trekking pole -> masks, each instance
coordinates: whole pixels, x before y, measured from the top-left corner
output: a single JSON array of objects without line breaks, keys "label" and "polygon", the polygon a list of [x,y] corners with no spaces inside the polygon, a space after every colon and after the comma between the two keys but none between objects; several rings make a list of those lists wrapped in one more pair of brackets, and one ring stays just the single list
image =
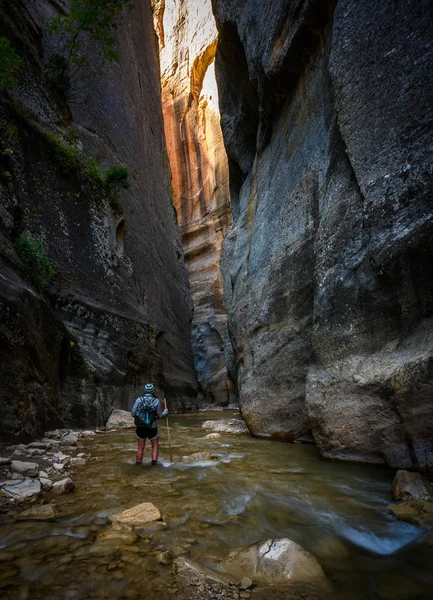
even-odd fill
[{"label": "trekking pole", "polygon": [[[171,463],[173,461],[171,445],[170,434],[169,422],[168,415],[166,417],[166,424],[168,439],[169,451],[170,459]],[[166,397],[164,397],[164,401],[165,409],[167,409],[167,404]]]}]

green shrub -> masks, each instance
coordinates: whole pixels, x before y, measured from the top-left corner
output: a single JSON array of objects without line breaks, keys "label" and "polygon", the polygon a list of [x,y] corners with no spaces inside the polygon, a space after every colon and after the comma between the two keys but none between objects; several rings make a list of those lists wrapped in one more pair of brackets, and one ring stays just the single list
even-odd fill
[{"label": "green shrub", "polygon": [[70,0],[68,14],[56,16],[48,21],[48,34],[57,36],[63,45],[62,54],[53,55],[48,62],[47,69],[50,80],[64,93],[66,98],[70,100],[74,99],[71,89],[76,93],[82,90],[83,76],[81,72],[83,67],[87,67],[91,73],[102,75],[106,63],[118,62],[119,56],[117,47],[116,32],[122,21],[122,14],[124,10],[132,10],[136,5],[129,0]]},{"label": "green shrub", "polygon": [[10,41],[4,37],[0,37],[0,89],[14,89],[17,85],[17,73],[21,63],[19,56],[16,53],[13,48],[10,47]]},{"label": "green shrub", "polygon": [[105,175],[105,183],[114,191],[115,195],[119,192],[121,188],[127,189],[131,187],[131,183],[129,179],[129,169],[122,167],[111,167],[106,170]]},{"label": "green shrub", "polygon": [[48,259],[47,254],[47,246],[41,238],[33,237],[29,234],[23,234],[15,241],[15,247],[17,254],[21,261],[23,266],[23,271],[25,275],[33,284],[40,294],[43,292],[46,286],[52,279],[55,273],[55,268]]}]

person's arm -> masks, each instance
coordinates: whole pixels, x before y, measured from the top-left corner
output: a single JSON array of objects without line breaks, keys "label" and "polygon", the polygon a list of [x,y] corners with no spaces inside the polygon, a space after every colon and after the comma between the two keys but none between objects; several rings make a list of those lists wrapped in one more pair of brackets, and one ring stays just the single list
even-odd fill
[{"label": "person's arm", "polygon": [[134,417],[136,416],[136,412],[139,402],[141,398],[140,397],[136,399],[132,408],[131,411],[132,416]]},{"label": "person's arm", "polygon": [[158,398],[157,407],[157,416],[158,418],[162,418],[168,415],[168,409],[162,410],[162,404],[160,400]]}]

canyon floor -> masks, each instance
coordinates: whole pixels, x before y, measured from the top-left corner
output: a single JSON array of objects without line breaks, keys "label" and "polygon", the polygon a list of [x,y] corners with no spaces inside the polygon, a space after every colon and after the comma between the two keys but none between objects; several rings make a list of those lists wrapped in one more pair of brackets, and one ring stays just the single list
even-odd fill
[{"label": "canyon floor", "polygon": [[[433,564],[431,537],[426,530],[396,520],[388,510],[394,471],[385,467],[361,465],[354,466],[324,461],[313,445],[270,442],[245,435],[223,434],[210,436],[201,426],[207,419],[221,419],[221,412],[178,415],[170,418],[173,462],[168,461],[167,431],[161,426],[160,466],[151,468],[149,448],[142,466],[135,465],[135,437],[133,429],[116,430],[81,441],[79,450],[93,457],[74,473],[75,491],[71,494],[44,498],[53,502],[58,517],[52,522],[5,522],[0,528],[0,596],[5,599],[28,599],[147,598],[156,599],[194,597],[183,593],[172,571],[172,566],[177,557],[185,557],[215,571],[221,571],[221,563],[231,549],[265,539],[287,537],[301,545],[319,561],[330,583],[326,598],[353,599],[425,599],[433,597]],[[162,522],[150,523],[138,533],[113,531],[109,516],[144,502],[151,502],[160,510]],[[227,596],[202,593],[193,598],[323,598],[312,592],[255,588]],[[185,457],[198,452],[213,453],[214,459],[201,458],[189,463]]]}]

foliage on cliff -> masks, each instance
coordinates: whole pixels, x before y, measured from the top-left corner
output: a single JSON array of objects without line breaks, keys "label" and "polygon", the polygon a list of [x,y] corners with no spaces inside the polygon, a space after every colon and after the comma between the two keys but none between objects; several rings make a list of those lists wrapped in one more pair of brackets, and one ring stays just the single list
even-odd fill
[{"label": "foliage on cliff", "polygon": [[48,33],[59,37],[63,44],[63,50],[61,54],[54,54],[49,58],[48,71],[53,83],[68,95],[71,89],[71,83],[83,67],[89,67],[92,73],[101,75],[106,64],[118,61],[119,57],[116,36],[117,29],[122,22],[123,11],[135,9],[135,4],[127,0],[71,0],[69,14],[53,17],[48,24]]},{"label": "foliage on cliff", "polygon": [[9,39],[0,36],[0,90],[17,87],[17,73],[21,63],[20,59],[13,48],[11,48]]},{"label": "foliage on cliff", "polygon": [[47,247],[43,240],[37,237],[33,237],[29,234],[23,234],[15,241],[15,247],[17,254],[21,261],[23,266],[23,271],[25,275],[33,284],[40,294],[43,292],[46,286],[54,276],[55,272],[55,268],[49,260],[47,254]]}]

